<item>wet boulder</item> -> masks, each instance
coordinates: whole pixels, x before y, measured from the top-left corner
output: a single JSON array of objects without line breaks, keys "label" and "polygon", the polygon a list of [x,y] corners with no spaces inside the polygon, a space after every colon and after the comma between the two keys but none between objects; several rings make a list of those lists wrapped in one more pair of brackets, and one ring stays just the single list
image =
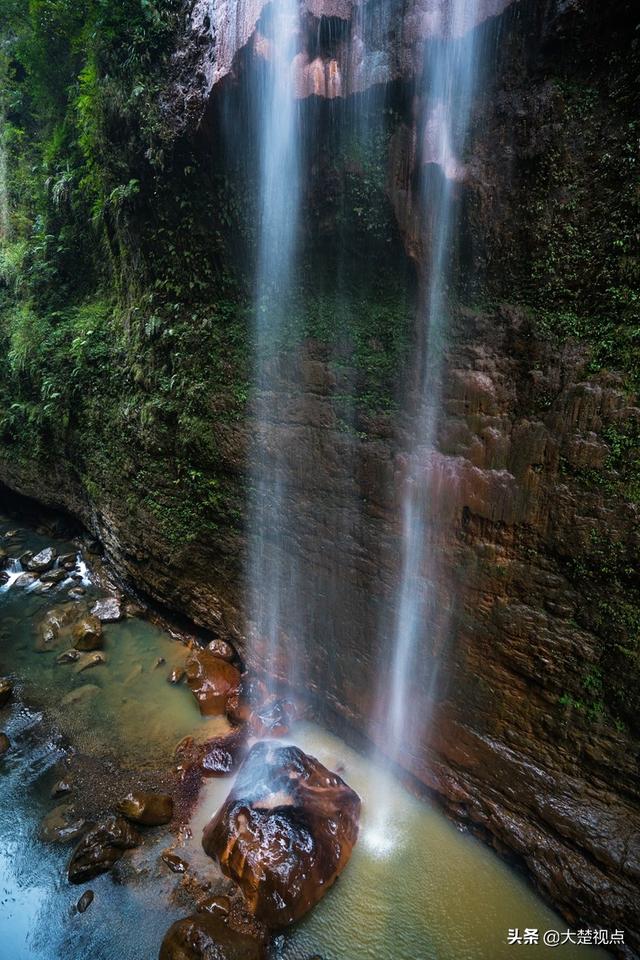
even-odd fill
[{"label": "wet boulder", "polygon": [[43,584],[57,585],[67,578],[67,574],[62,568],[55,568],[43,574],[40,579]]},{"label": "wet boulder", "polygon": [[31,586],[37,581],[38,577],[36,573],[32,572],[23,572],[18,576],[14,582],[14,586],[21,588],[26,588]]},{"label": "wet boulder", "polygon": [[73,642],[76,649],[84,651],[92,651],[100,649],[103,643],[103,635],[101,622],[96,616],[88,615],[81,618],[74,626],[72,632]]},{"label": "wet boulder", "polygon": [[0,707],[5,706],[11,698],[13,694],[13,684],[11,680],[5,677],[6,678],[0,678]]},{"label": "wet boulder", "polygon": [[186,671],[187,683],[197,700],[201,714],[209,716],[221,715],[225,713],[229,698],[237,693],[240,685],[240,672],[231,664],[215,656],[209,650],[199,650],[191,655],[186,664]]},{"label": "wet boulder", "polygon": [[233,728],[227,733],[206,741],[202,747],[201,766],[203,773],[207,776],[226,776],[233,772],[239,764],[246,750],[248,731],[246,726]]},{"label": "wet boulder", "polygon": [[95,617],[102,622],[110,623],[119,621],[122,616],[121,602],[117,596],[112,596],[97,601],[91,608],[91,615]]},{"label": "wet boulder", "polygon": [[40,826],[40,836],[43,841],[62,843],[76,840],[85,832],[87,825],[86,821],[78,815],[74,805],[69,803],[63,803],[51,810],[43,819]]},{"label": "wet boulder", "polygon": [[78,611],[74,605],[66,603],[52,608],[46,613],[39,625],[39,633],[35,648],[39,652],[47,652],[56,646],[62,631],[76,618]]},{"label": "wet boulder", "polygon": [[140,836],[124,817],[111,815],[87,832],[74,851],[68,869],[68,878],[71,883],[79,884],[90,880],[102,873],[109,871],[122,856],[126,850],[136,847],[141,841]]},{"label": "wet boulder", "polygon": [[118,805],[118,810],[125,817],[134,823],[146,826],[159,826],[170,822],[173,816],[173,801],[170,795],[146,793],[139,791],[131,791]]},{"label": "wet boulder", "polygon": [[207,854],[219,862],[224,874],[237,883],[243,893],[249,913],[271,928],[282,928],[298,920],[319,901],[347,864],[357,839],[361,799],[342,779],[296,747],[279,745],[273,742],[259,742],[252,747],[239,771],[233,788],[225,803],[204,831],[203,846]]},{"label": "wet boulder", "polygon": [[235,657],[235,651],[231,644],[221,638],[216,638],[209,643],[206,649],[215,656],[219,658],[231,662]]},{"label": "wet boulder", "polygon": [[32,557],[26,564],[28,570],[39,574],[43,573],[51,569],[55,562],[57,555],[57,551],[52,547],[47,547]]},{"label": "wet boulder", "polygon": [[246,933],[233,929],[222,915],[203,912],[175,922],[165,936],[160,951],[159,960],[262,960],[266,955],[264,945],[262,941]]}]

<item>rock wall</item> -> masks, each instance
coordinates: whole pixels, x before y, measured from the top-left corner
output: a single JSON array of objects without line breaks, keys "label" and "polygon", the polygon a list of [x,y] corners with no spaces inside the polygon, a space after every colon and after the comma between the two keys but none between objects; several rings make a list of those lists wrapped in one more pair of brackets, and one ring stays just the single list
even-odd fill
[{"label": "rock wall", "polygon": [[[627,930],[627,957],[640,953],[639,911],[640,849],[637,688],[619,614],[637,595],[638,510],[629,486],[612,460],[613,438],[640,418],[626,375],[611,365],[593,365],[594,346],[579,336],[552,337],[522,295],[522,273],[534,255],[530,225],[521,222],[530,164],[562,138],[558,101],[547,80],[548,63],[578,17],[594,17],[592,4],[519,4],[503,23],[505,47],[490,107],[479,105],[473,153],[460,194],[465,241],[460,267],[468,285],[451,329],[445,365],[444,414],[435,461],[439,548],[443,559],[441,600],[453,627],[443,650],[425,633],[424,657],[439,671],[436,687],[412,689],[406,713],[423,720],[421,740],[407,756],[407,770],[435,792],[456,818],[484,832],[501,852],[516,856],[545,895],[572,921]],[[328,345],[308,339],[298,357],[300,394],[279,383],[277,442],[290,451],[293,470],[287,503],[296,537],[269,549],[293,552],[311,589],[302,637],[288,637],[317,708],[384,746],[384,730],[372,725],[381,670],[390,658],[389,610],[398,573],[400,495],[410,421],[400,413],[359,412],[357,425],[346,431],[335,398],[357,374],[345,361],[337,371]],[[218,634],[231,634],[252,668],[263,666],[259,645],[245,643],[240,582],[244,537],[231,527],[208,539],[198,538],[176,553],[145,501],[124,497],[117,479],[89,489],[69,452],[57,450],[35,461],[1,455],[0,479],[11,488],[74,513],[99,537],[123,576],[148,595]],[[206,124],[207,106],[231,81],[239,50],[252,42],[263,4],[248,4],[241,24],[229,21],[230,6],[196,4],[190,21],[191,39],[177,57],[179,78],[172,106],[184,126]],[[408,257],[420,262],[424,242],[418,205],[416,139],[409,111],[390,143],[388,191]],[[211,434],[225,470],[236,477],[246,474],[247,424],[211,417]],[[310,4],[310,15],[353,18],[355,6]],[[128,450],[129,471],[135,476],[150,453],[141,447]],[[552,191],[535,201],[558,215]],[[410,38],[411,53],[424,35],[422,25]],[[593,169],[594,157],[582,151],[584,170]],[[416,8],[415,19],[424,26],[427,9]]]}]

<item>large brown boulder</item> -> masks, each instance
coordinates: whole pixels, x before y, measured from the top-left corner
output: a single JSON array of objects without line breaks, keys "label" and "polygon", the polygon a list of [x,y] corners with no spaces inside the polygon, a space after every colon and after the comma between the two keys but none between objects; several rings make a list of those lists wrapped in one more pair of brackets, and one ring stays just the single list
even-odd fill
[{"label": "large brown boulder", "polygon": [[230,697],[235,695],[239,689],[241,677],[240,673],[236,667],[205,649],[193,653],[186,664],[187,682],[198,703],[201,714],[209,716],[224,714]]},{"label": "large brown boulder", "polygon": [[77,884],[83,883],[111,869],[127,850],[137,846],[141,840],[140,836],[123,817],[111,815],[87,832],[74,851],[68,869],[69,882]]},{"label": "large brown boulder", "polygon": [[170,928],[163,941],[158,960],[263,960],[266,951],[261,941],[247,934],[233,929],[220,914],[212,914],[204,912],[175,922]]},{"label": "large brown boulder", "polygon": [[242,890],[249,913],[271,928],[282,928],[298,920],[319,901],[347,864],[357,839],[361,799],[342,779],[296,747],[267,741],[254,744],[240,769],[233,789],[224,805],[204,831],[203,846],[208,855],[218,860],[224,873],[236,882]]}]

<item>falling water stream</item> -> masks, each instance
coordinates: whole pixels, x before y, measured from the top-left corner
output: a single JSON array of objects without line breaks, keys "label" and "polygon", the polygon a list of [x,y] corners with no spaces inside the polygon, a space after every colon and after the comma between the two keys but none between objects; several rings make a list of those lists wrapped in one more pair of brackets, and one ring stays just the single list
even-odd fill
[{"label": "falling water stream", "polygon": [[[386,754],[399,765],[423,739],[428,721],[427,712],[411,710],[412,690],[422,690],[421,703],[428,699],[423,693],[433,691],[437,676],[437,656],[429,655],[442,649],[448,629],[448,602],[440,580],[438,536],[438,497],[441,486],[456,480],[435,449],[441,405],[443,362],[449,305],[449,285],[456,242],[456,188],[464,173],[463,156],[479,59],[477,0],[452,0],[438,37],[427,44],[421,90],[421,138],[418,149],[421,161],[423,228],[425,255],[424,273],[426,288],[414,377],[411,441],[402,491],[402,547],[393,632],[391,670],[377,699],[382,708],[374,720],[384,725]],[[383,835],[388,799],[381,795],[377,833]]]}]

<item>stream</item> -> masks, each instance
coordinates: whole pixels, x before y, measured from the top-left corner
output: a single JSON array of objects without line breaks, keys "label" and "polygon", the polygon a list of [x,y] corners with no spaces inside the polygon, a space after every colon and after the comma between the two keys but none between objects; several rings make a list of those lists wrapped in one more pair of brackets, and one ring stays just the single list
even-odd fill
[{"label": "stream", "polygon": [[[86,886],[70,886],[65,871],[73,844],[43,836],[43,823],[72,825],[108,808],[132,784],[170,783],[175,746],[186,735],[202,738],[215,734],[222,720],[202,718],[189,688],[167,682],[168,673],[183,667],[189,648],[122,601],[129,615],[104,627],[104,663],[78,674],[73,664],[56,662],[60,649],[37,652],[44,616],[64,604],[90,605],[105,594],[104,576],[95,577],[90,556],[74,541],[54,537],[2,517],[0,524],[0,545],[9,556],[7,581],[0,589],[0,674],[10,676],[16,685],[12,701],[0,710],[0,727],[12,744],[0,761],[0,960],[154,960],[169,924],[194,910],[194,886],[226,882],[200,847],[201,830],[229,793],[230,778],[207,779],[188,821],[145,830],[143,845],[125,855],[113,871],[90,882],[96,899],[84,914],[74,907]],[[342,776],[363,798],[360,838],[346,872],[313,911],[293,929],[275,939],[271,955],[282,960],[496,960],[517,955],[517,947],[506,944],[509,928],[566,931],[568,924],[546,907],[523,879],[476,839],[452,825],[439,811],[411,795],[373,762],[321,728],[307,722],[296,725],[289,738]],[[26,585],[16,561],[26,550],[35,553],[51,545],[74,566],[49,587],[36,578]],[[393,798],[389,829],[379,830],[369,811],[368,798],[383,790]],[[597,957],[599,952],[585,945],[557,947],[555,957]],[[173,873],[161,855],[169,848],[189,865],[189,877]],[[52,786],[67,776],[73,788],[67,796],[52,798]],[[549,948],[529,944],[526,955],[540,955]]]}]

